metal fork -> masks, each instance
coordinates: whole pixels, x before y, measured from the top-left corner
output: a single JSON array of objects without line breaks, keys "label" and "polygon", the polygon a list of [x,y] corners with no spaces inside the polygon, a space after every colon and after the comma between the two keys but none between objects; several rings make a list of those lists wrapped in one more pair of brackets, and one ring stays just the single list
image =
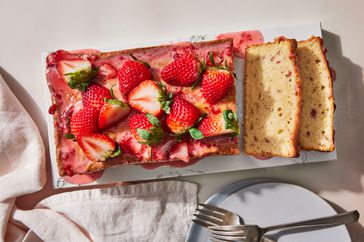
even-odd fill
[{"label": "metal fork", "polygon": [[[198,209],[197,207],[196,212],[194,215],[196,218],[192,220],[194,222],[204,227],[209,228],[210,226],[214,226],[221,225],[219,226],[228,225],[240,225],[245,224],[243,220],[240,216],[235,213],[229,211],[220,207],[214,206],[213,205],[200,203]],[[262,237],[261,242],[275,242],[275,241],[268,238],[266,238]],[[211,241],[222,241],[220,240],[214,240],[213,237]]]},{"label": "metal fork", "polygon": [[219,225],[221,226],[226,225],[239,225],[244,224],[244,221],[236,214],[222,208],[207,204],[200,203],[197,209],[195,210],[197,211],[194,215],[196,218],[192,220],[194,222],[198,224],[207,228],[210,226],[214,226]]},{"label": "metal fork", "polygon": [[286,229],[293,228],[307,228],[329,226],[335,226],[349,223],[358,221],[359,217],[359,214],[357,210],[350,212],[339,214],[332,216],[298,222],[271,226],[262,228],[256,225],[242,225],[220,226],[215,226],[209,227],[209,231],[211,238],[215,241],[223,241],[246,242],[256,242],[261,241],[263,235],[269,231]]}]

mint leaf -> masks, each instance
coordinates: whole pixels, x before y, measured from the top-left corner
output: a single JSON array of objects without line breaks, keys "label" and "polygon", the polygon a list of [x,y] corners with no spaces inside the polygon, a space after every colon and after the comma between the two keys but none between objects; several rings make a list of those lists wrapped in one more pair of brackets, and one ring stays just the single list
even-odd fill
[{"label": "mint leaf", "polygon": [[200,139],[204,138],[204,136],[200,130],[196,128],[191,128],[189,131],[190,134],[192,138],[196,139]]},{"label": "mint leaf", "polygon": [[239,124],[238,122],[236,113],[231,110],[226,110],[223,112],[223,116],[225,121],[225,129],[230,129],[234,130],[238,135],[239,131]]},{"label": "mint leaf", "polygon": [[94,69],[90,71],[88,70],[81,70],[76,72],[63,74],[68,77],[68,85],[73,89],[79,89],[80,91],[84,91],[88,85],[91,80],[97,75],[98,70]]}]

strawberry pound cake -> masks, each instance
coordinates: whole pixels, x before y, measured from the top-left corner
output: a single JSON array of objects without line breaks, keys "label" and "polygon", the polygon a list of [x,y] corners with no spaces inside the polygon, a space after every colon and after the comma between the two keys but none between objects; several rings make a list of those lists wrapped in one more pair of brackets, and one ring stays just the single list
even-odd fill
[{"label": "strawberry pound cake", "polygon": [[212,155],[234,155],[239,153],[237,134],[239,134],[239,125],[236,114],[235,87],[235,75],[233,71],[232,39],[225,39],[213,41],[194,43],[186,42],[168,45],[109,52],[102,52],[94,50],[68,51],[61,50],[48,54],[46,76],[52,100],[49,113],[53,115],[57,165],[61,176],[69,176],[94,172],[113,166],[125,164],[167,164],[178,161],[188,163],[196,159]]}]

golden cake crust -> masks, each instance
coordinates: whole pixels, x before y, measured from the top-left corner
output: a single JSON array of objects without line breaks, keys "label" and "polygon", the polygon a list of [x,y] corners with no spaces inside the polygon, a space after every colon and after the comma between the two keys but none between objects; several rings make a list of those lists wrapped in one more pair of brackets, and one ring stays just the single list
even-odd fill
[{"label": "golden cake crust", "polygon": [[[246,154],[256,156],[270,156],[293,157],[299,157],[299,147],[298,138],[300,122],[301,108],[302,97],[301,90],[301,81],[299,75],[299,71],[297,65],[297,60],[295,51],[297,44],[294,39],[288,39],[280,37],[273,42],[262,44],[254,45],[247,47],[246,54],[245,66],[244,87],[244,98],[243,102],[244,116],[244,122],[243,126],[244,134],[244,138],[243,142],[244,146],[244,150]],[[276,149],[272,149],[268,151],[265,151],[259,148],[255,149],[251,149],[249,146],[251,145],[248,140],[248,133],[251,132],[249,127],[248,116],[247,103],[252,100],[248,100],[248,95],[246,95],[248,91],[247,84],[249,79],[248,72],[250,67],[249,58],[249,53],[251,49],[255,48],[259,48],[261,46],[272,47],[282,42],[282,41],[286,43],[290,46],[289,61],[291,65],[293,71],[291,73],[295,80],[295,93],[291,94],[296,96],[296,102],[294,106],[295,113],[293,119],[292,131],[289,138],[290,142],[290,147],[288,152],[284,153],[280,152]]]},{"label": "golden cake crust", "polygon": [[[312,150],[316,151],[329,152],[335,150],[334,137],[334,112],[335,108],[333,90],[333,82],[328,63],[324,49],[323,40],[319,37],[313,36],[306,40],[298,42],[297,54],[299,58],[299,65],[301,72],[301,76],[303,88],[303,113],[299,137],[301,150]],[[321,119],[319,121],[322,126],[320,130],[313,124],[318,122],[316,115]],[[316,99],[320,99],[318,103],[312,104],[311,102]],[[317,73],[317,75],[313,75],[313,73]]]}]

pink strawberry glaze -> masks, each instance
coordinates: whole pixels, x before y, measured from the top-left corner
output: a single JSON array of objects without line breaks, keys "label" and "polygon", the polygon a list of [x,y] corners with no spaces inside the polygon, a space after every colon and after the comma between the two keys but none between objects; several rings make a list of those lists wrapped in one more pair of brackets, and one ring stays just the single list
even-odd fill
[{"label": "pink strawberry glaze", "polygon": [[246,31],[227,33],[221,34],[216,37],[217,39],[221,39],[232,38],[233,40],[233,45],[235,54],[239,57],[244,58],[245,56],[245,50],[247,46],[257,44],[264,43],[264,38],[261,32],[257,31],[253,30],[255,31]]},{"label": "pink strawberry glaze", "polygon": [[100,171],[96,172],[87,174],[78,174],[71,176],[64,176],[63,178],[67,183],[76,184],[88,184],[93,182],[100,178],[103,174],[104,171]]},{"label": "pink strawberry glaze", "polygon": [[267,160],[272,158],[272,156],[262,156],[254,155],[256,156],[252,156],[255,158],[261,160]]},{"label": "pink strawberry glaze", "polygon": [[162,166],[168,166],[172,167],[181,168],[187,167],[197,163],[198,162],[203,159],[193,159],[187,163],[183,161],[175,161],[159,163],[144,164],[140,164],[143,168],[151,170],[151,169],[155,169]]},{"label": "pink strawberry glaze", "polygon": [[[47,76],[48,84],[53,93],[53,101],[56,100],[57,110],[54,115],[55,119],[55,128],[59,133],[56,137],[56,144],[58,148],[58,157],[62,162],[67,174],[72,177],[66,180],[75,183],[84,183],[90,181],[98,176],[92,175],[79,176],[72,178],[78,174],[87,173],[87,169],[91,163],[84,154],[76,142],[63,138],[63,135],[68,132],[67,127],[67,118],[82,108],[81,92],[70,88],[58,72],[56,66],[57,61],[68,59],[86,59],[90,61],[95,68],[107,63],[119,69],[125,61],[131,59],[128,53],[123,53],[106,56],[101,55],[99,51],[95,50],[79,50],[66,53],[62,52],[52,59],[51,65],[48,65],[47,72]],[[218,149],[215,144],[207,147],[202,146],[194,149],[190,156],[193,161],[187,163],[183,161],[177,161],[167,162],[170,148],[176,142],[166,142],[155,147],[152,154],[157,163],[151,164],[150,157],[150,148],[133,141],[128,134],[128,119],[126,118],[117,125],[103,132],[119,143],[125,149],[120,157],[121,161],[128,162],[127,156],[135,155],[144,162],[145,166],[153,166],[168,165],[178,167],[183,167],[191,165],[199,161],[193,157],[202,157],[208,154],[216,152]],[[132,54],[137,58],[148,63],[152,66],[152,72],[155,80],[160,80],[160,70],[169,63],[178,55],[193,51],[201,60],[211,51],[213,51],[226,60],[228,65],[233,69],[233,59],[231,53],[231,47],[229,43],[219,43],[212,45],[206,45],[200,46],[185,42],[178,45],[166,46],[159,48],[143,49]],[[197,106],[201,105],[200,109],[207,113],[220,111],[224,110],[228,107],[234,110],[236,109],[235,104],[231,102],[232,98],[230,94],[223,100],[213,107],[204,105],[201,95],[200,88],[196,88],[193,92],[188,88],[177,87],[166,84],[167,88],[175,94],[183,94],[188,95]],[[123,100],[119,92],[117,77],[107,80],[96,78],[97,82],[109,89],[113,87],[114,93],[116,98]]]}]

